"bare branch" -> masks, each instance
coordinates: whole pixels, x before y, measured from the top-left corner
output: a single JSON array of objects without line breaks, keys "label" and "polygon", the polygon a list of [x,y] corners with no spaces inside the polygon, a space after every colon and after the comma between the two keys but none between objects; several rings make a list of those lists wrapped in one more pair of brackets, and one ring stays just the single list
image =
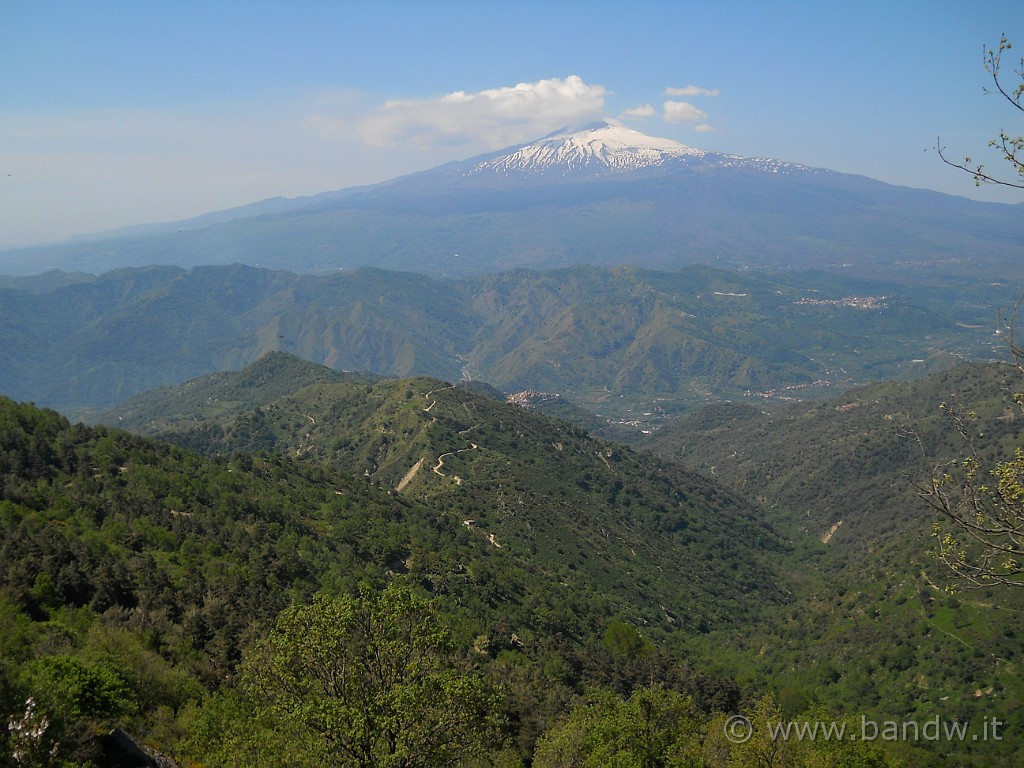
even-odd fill
[{"label": "bare branch", "polygon": [[[995,49],[983,48],[983,63],[994,84],[994,91],[988,88],[982,89],[986,94],[997,93],[1016,110],[1024,112],[1024,58],[1021,59],[1019,68],[1014,71],[1014,75],[1020,80],[1019,84],[1011,88],[1005,84],[1005,74],[1002,70],[1003,64],[1003,54],[1012,47],[1004,33]],[[970,156],[965,156],[962,161],[954,161],[948,157],[939,138],[936,144],[937,152],[942,162],[954,168],[970,174],[974,180],[977,187],[984,183],[1020,189],[1024,189],[1024,181],[1013,181],[993,175],[985,170],[984,165],[975,163]],[[1000,150],[1002,157],[1020,177],[1024,177],[1024,136],[1013,137],[1001,129],[997,138],[990,141],[989,146]]]},{"label": "bare branch", "polygon": [[[1024,183],[1012,182],[992,176],[984,171],[984,166],[980,164],[973,166],[971,157],[965,157],[962,163],[951,160],[945,155],[945,149],[941,144],[941,138],[937,140],[936,150],[942,162],[950,166],[971,174],[977,187],[984,183],[1024,189]],[[1019,161],[1013,158],[1012,162],[1016,163],[1021,173],[1024,173],[1024,168]]]}]

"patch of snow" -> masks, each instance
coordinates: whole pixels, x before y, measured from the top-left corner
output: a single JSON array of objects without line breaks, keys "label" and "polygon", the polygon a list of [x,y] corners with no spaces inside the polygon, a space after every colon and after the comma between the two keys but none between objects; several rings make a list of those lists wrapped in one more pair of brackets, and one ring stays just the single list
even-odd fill
[{"label": "patch of snow", "polygon": [[479,163],[468,171],[468,175],[491,172],[542,173],[556,169],[568,173],[581,170],[607,170],[613,172],[627,172],[663,164],[668,160],[681,157],[701,158],[706,151],[692,148],[670,139],[653,137],[625,127],[601,123],[578,131],[554,134],[505,154]]},{"label": "patch of snow", "polygon": [[582,129],[557,132],[529,144],[483,159],[462,172],[467,177],[490,175],[508,177],[595,176],[624,174],[640,170],[693,163],[705,166],[742,169],[775,174],[788,174],[794,172],[828,173],[807,166],[764,158],[752,158],[710,152],[685,145],[672,139],[653,137],[627,127],[601,122]]}]

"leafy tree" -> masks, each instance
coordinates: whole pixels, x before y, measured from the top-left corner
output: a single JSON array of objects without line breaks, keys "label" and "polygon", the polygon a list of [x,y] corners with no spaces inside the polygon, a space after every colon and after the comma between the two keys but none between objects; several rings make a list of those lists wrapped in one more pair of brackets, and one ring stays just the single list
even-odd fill
[{"label": "leafy tree", "polygon": [[[960,583],[977,588],[997,584],[1024,587],[1024,449],[1018,447],[1010,459],[990,465],[982,458],[977,441],[985,436],[978,428],[976,414],[944,402],[940,407],[949,413],[964,441],[965,455],[942,468],[919,492],[922,498],[943,515],[951,527],[935,522],[932,535],[937,541],[935,555],[960,578]],[[1018,367],[1024,374],[1021,351],[1013,347]],[[1015,394],[1014,399],[1018,406],[1024,406],[1024,394]]]},{"label": "leafy tree", "polygon": [[40,694],[44,703],[53,713],[73,722],[114,717],[125,709],[128,703],[128,689],[121,677],[104,665],[86,663],[72,656],[61,655],[38,658],[26,665],[23,678],[27,688]]},{"label": "leafy tree", "polygon": [[691,701],[688,696],[658,687],[638,688],[627,700],[622,700],[611,691],[600,689],[592,693],[584,703],[576,707],[568,718],[551,729],[537,744],[533,765],[537,768],[654,768],[658,766],[680,766],[698,765],[697,726]]},{"label": "leafy tree", "polygon": [[[984,50],[984,67],[991,77],[996,90],[985,93],[997,93],[1015,109],[1024,113],[1024,57],[1020,61],[1019,68],[1014,70],[1014,74],[1020,81],[1018,85],[1007,84],[1002,66],[1003,54],[1013,47],[1004,34],[997,48]],[[937,146],[938,155],[946,164],[972,174],[976,185],[987,183],[1024,189],[1024,180],[1010,180],[990,174],[983,164],[977,163],[969,156],[964,157],[962,162],[953,161],[947,157],[940,141]],[[1012,136],[1004,130],[1000,130],[998,137],[989,141],[989,146],[998,148],[1002,156],[1021,179],[1024,179],[1024,136]]]},{"label": "leafy tree", "polygon": [[24,711],[9,719],[10,744],[17,763],[23,765],[48,765],[50,760],[65,759],[78,764],[95,757],[98,747],[94,736],[111,725],[130,705],[128,688],[119,675],[103,664],[89,663],[68,655],[38,657],[26,664],[21,673],[21,687],[32,694],[25,700]]},{"label": "leafy tree", "polygon": [[446,766],[485,753],[489,742],[497,741],[499,699],[477,676],[456,667],[452,635],[442,623],[432,603],[403,585],[393,584],[380,592],[364,588],[357,597],[316,595],[311,605],[290,607],[280,614],[274,628],[242,665],[242,688],[252,698],[257,718],[267,718],[293,740],[304,742],[322,764],[345,766],[407,768],[414,766]]},{"label": "leafy tree", "polygon": [[789,740],[781,737],[778,731],[773,729],[784,720],[780,706],[771,695],[766,695],[756,702],[754,706],[746,710],[744,723],[749,730],[741,730],[734,732],[723,729],[733,740],[729,750],[729,764],[744,768],[758,766],[770,767],[796,764],[800,756],[794,753],[805,751],[803,743],[795,739]]},{"label": "leafy tree", "polygon": [[854,718],[837,719],[819,707],[797,718],[787,718],[773,696],[768,693],[746,709],[742,715],[718,716],[707,722],[704,731],[704,765],[738,768],[885,768],[891,764],[881,745],[869,739],[858,739],[857,722]]},{"label": "leafy tree", "polygon": [[653,644],[646,638],[633,626],[622,621],[614,620],[608,626],[604,634],[603,641],[604,646],[613,656],[634,659],[650,655],[653,650]]}]

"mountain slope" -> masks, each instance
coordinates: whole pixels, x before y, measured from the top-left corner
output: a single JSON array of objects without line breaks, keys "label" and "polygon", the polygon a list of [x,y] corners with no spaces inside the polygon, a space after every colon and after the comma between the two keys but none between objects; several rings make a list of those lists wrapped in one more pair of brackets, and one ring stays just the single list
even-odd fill
[{"label": "mountain slope", "polygon": [[[756,500],[779,529],[803,529],[822,543],[800,566],[821,577],[801,597],[748,636],[708,636],[704,653],[726,653],[739,667],[754,660],[751,675],[764,675],[813,698],[813,694],[855,710],[880,709],[908,721],[939,717],[979,722],[996,709],[1011,720],[1019,716],[1024,688],[1019,631],[1024,592],[997,588],[946,592],[956,581],[930,554],[935,544],[930,535],[937,516],[916,494],[915,483],[926,483],[939,465],[961,454],[963,440],[940,403],[954,401],[978,414],[977,446],[986,460],[1005,459],[1020,445],[1020,412],[1011,399],[1024,382],[1011,366],[965,366],[918,381],[870,385],[822,403],[797,403],[767,411],[745,404],[719,404],[679,418],[652,439],[662,456],[679,459]],[[1000,750],[1010,765],[1020,761],[1016,746],[949,743],[934,745],[950,764],[987,763]]]},{"label": "mountain slope", "polygon": [[954,400],[977,413],[982,420],[987,456],[1011,455],[1019,434],[1019,420],[1008,395],[1021,389],[1020,373],[1008,365],[965,365],[915,381],[874,384],[819,403],[796,403],[767,411],[749,404],[718,404],[678,418],[653,437],[649,444],[661,455],[683,461],[752,496],[817,537],[829,536],[830,546],[841,548],[879,546],[912,532],[920,542],[930,532],[930,510],[917,496],[914,484],[925,482],[939,464],[956,458],[962,445],[950,419],[938,406]]},{"label": "mountain slope", "polygon": [[396,375],[425,371],[457,379],[460,367],[453,345],[462,336],[466,325],[457,302],[452,307],[448,288],[420,276],[365,271],[353,279],[340,275],[316,278],[236,266],[189,270],[161,267],[116,272],[42,294],[0,288],[1,353],[8,363],[0,371],[0,389],[20,398],[71,409],[88,403],[111,405],[145,389],[183,381],[211,371],[241,367],[267,352],[289,346],[339,369],[371,370]]},{"label": "mountain slope", "polygon": [[22,273],[59,268],[99,272],[117,267],[158,263],[185,266],[239,262],[299,271],[326,271],[370,265],[454,277],[520,268],[554,268],[580,263],[675,268],[696,262],[751,267],[826,268],[867,275],[880,272],[908,280],[976,274],[991,278],[1021,275],[1018,252],[1023,242],[1024,207],[980,203],[778,161],[708,153],[615,126],[606,125],[564,134],[372,186],[327,193],[296,201],[273,201],[207,216],[160,231],[10,251],[0,254],[4,272]]},{"label": "mountain slope", "polygon": [[[733,623],[754,609],[741,595],[757,590],[761,601],[783,600],[784,590],[766,587],[762,549],[780,551],[784,544],[741,503],[700,477],[641,457],[620,446],[600,441],[567,424],[430,379],[383,380],[373,384],[346,376],[303,386],[306,375],[294,376],[290,394],[268,398],[256,408],[235,398],[245,382],[285,368],[287,355],[269,355],[238,374],[222,374],[140,399],[115,422],[204,452],[228,454],[255,447],[304,457],[362,477],[445,512],[468,530],[513,557],[549,564],[551,575],[571,584],[580,579],[598,589],[613,610],[629,613],[645,624],[665,623],[696,629]],[[197,393],[205,393],[205,407],[173,422],[148,418]],[[700,605],[678,589],[678,578],[703,579],[709,590]],[[642,600],[627,596],[619,582],[623,568],[640,581]],[[294,371],[304,365],[292,358]]]},{"label": "mountain slope", "polygon": [[[118,430],[71,424],[54,412],[0,399],[0,716],[20,724],[30,696],[49,720],[38,729],[70,759],[112,766],[98,751],[97,739],[117,726],[168,752],[190,727],[209,740],[194,710],[218,688],[230,694],[240,656],[289,603],[307,603],[316,590],[336,596],[397,581],[434,596],[436,606],[453,630],[462,665],[482,670],[507,690],[502,712],[510,721],[507,733],[529,748],[538,733],[569,707],[575,693],[600,681],[632,686],[638,669],[612,659],[600,641],[606,627],[626,619],[659,644],[650,666],[701,696],[736,701],[736,685],[681,664],[680,649],[705,622],[734,624],[783,599],[785,580],[771,564],[778,537],[751,519],[751,508],[696,477],[676,485],[660,470],[638,473],[629,457],[574,455],[574,463],[611,465],[632,503],[620,509],[592,502],[574,530],[558,502],[517,506],[507,527],[525,531],[517,538],[483,518],[500,510],[501,489],[486,488],[484,473],[464,473],[468,501],[457,505],[442,494],[388,490],[353,473],[283,456],[234,454],[232,459],[208,458]],[[543,441],[565,437],[568,454],[598,445],[579,433],[564,433],[547,420],[504,406],[509,439],[523,441],[507,454],[525,466]],[[278,354],[232,379],[231,393],[264,391],[323,376],[324,370]],[[384,420],[397,418],[414,380],[371,398]],[[461,412],[488,418],[486,404],[462,395],[449,402]],[[722,577],[706,582],[684,579],[680,560]],[[432,425],[450,420],[434,393]],[[704,566],[696,554],[705,548],[725,554]],[[479,450],[497,456],[487,425]],[[340,385],[319,381],[296,393],[331,390]],[[655,500],[672,506],[659,512],[648,507]]]},{"label": "mountain slope", "polygon": [[[911,492],[912,474],[922,466],[918,447],[899,430],[901,412],[910,411],[922,440],[939,457],[953,447],[955,432],[930,401],[957,389],[1000,427],[991,433],[997,442],[1016,437],[1001,394],[1015,380],[999,367],[966,368],[919,382],[868,387],[824,405],[796,404],[766,413],[741,405],[720,405],[679,420],[655,438],[668,457],[681,455],[713,477],[707,480],[552,421],[426,378],[376,382],[321,381],[267,402],[256,413],[248,406],[220,409],[246,381],[264,379],[263,369],[286,369],[277,354],[239,373],[205,378],[180,391],[204,394],[205,411],[176,425],[135,422],[134,428],[162,429],[165,437],[205,451],[228,455],[258,434],[264,447],[363,475],[401,497],[444,510],[493,551],[557,564],[551,574],[571,586],[578,578],[606,596],[588,611],[620,610],[666,642],[658,626],[698,631],[686,640],[687,653],[760,687],[767,680],[791,698],[887,718],[951,718],[1014,717],[1024,688],[1015,633],[1024,597],[987,592],[951,598],[937,584],[943,577],[927,559],[929,513]],[[729,594],[753,586],[766,556],[791,595],[757,592],[768,603],[758,612]],[[704,585],[706,605],[675,613],[692,595],[662,603],[667,569]],[[754,518],[736,517],[729,511],[737,499],[721,495],[719,480],[761,500]],[[623,587],[611,579],[618,562],[639,582],[635,605],[622,605]],[[996,753],[979,744],[972,752],[978,764],[991,764]],[[151,398],[156,413],[176,399],[171,390]],[[847,518],[826,543],[819,542],[838,513]],[[639,610],[656,600],[668,613],[653,616]],[[501,573],[487,569],[486,582],[502,583]],[[293,359],[292,370],[316,369]],[[773,530],[792,543],[780,547]]]}]

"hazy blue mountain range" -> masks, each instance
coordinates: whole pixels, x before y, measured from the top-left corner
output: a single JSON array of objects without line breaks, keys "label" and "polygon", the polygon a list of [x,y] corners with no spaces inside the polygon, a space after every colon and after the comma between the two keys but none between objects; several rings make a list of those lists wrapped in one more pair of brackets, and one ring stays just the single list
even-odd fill
[{"label": "hazy blue mountain range", "polygon": [[1013,302],[1009,289],[967,286],[957,291],[859,281],[823,273],[753,273],[693,266],[676,272],[581,267],[543,272],[522,271],[444,282],[423,275],[367,270],[328,275],[303,275],[237,266],[192,268],[154,267],[114,271],[98,277],[46,275],[14,279],[0,293],[0,392],[74,413],[108,407],[140,392],[220,370],[239,369],[269,351],[283,350],[332,368],[394,376],[427,375],[450,381],[473,379],[513,392],[530,389],[557,394],[615,420],[653,420],[722,397],[816,398],[857,383],[905,375],[964,356],[990,358],[1003,353],[993,349],[996,308]]},{"label": "hazy blue mountain range", "polygon": [[456,277],[525,267],[547,269],[580,263],[673,269],[693,263],[754,267],[839,269],[849,273],[932,280],[969,273],[990,278],[1020,276],[1024,231],[1024,206],[986,204],[932,192],[896,187],[865,178],[771,160],[709,153],[616,126],[602,124],[374,185],[295,199],[273,199],[172,224],[132,228],[58,244],[0,252],[0,271],[20,275],[55,269],[101,272],[118,267],[162,264],[182,266],[239,263],[303,272],[326,272],[369,266]]}]

